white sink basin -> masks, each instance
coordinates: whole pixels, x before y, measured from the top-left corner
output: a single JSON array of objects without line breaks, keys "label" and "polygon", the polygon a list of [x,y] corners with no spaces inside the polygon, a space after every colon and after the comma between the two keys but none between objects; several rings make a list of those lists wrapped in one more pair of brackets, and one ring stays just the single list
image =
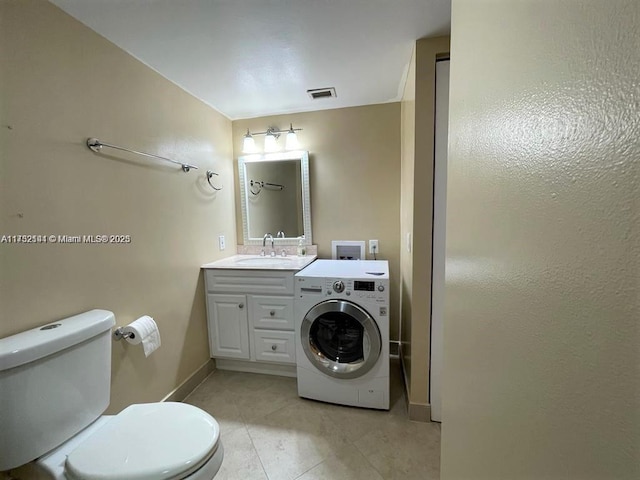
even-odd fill
[{"label": "white sink basin", "polygon": [[268,267],[273,266],[282,266],[287,265],[292,263],[292,259],[285,257],[258,257],[244,258],[236,260],[235,263],[239,265]]}]

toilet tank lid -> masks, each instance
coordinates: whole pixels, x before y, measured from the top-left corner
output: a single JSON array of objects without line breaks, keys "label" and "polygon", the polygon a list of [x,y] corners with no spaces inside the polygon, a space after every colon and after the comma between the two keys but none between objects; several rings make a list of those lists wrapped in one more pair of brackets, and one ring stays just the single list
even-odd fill
[{"label": "toilet tank lid", "polygon": [[80,343],[112,328],[115,324],[115,317],[112,311],[96,309],[59,320],[52,323],[0,339],[0,371],[6,370],[38,360]]}]

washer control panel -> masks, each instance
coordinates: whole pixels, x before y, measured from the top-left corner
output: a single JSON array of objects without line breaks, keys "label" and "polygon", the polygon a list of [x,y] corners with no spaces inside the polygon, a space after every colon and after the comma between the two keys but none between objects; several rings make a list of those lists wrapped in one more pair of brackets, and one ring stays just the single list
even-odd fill
[{"label": "washer control panel", "polygon": [[383,281],[379,280],[359,280],[347,279],[325,278],[324,290],[325,296],[329,297],[338,294],[355,299],[372,299],[378,302],[388,302],[387,284]]},{"label": "washer control panel", "polygon": [[375,282],[373,281],[356,281],[358,280],[354,281],[354,290],[359,291],[375,291]]}]

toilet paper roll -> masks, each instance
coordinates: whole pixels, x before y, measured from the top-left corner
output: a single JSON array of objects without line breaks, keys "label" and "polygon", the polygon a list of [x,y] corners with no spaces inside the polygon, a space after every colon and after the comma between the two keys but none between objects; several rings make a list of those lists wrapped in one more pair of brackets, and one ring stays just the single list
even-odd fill
[{"label": "toilet paper roll", "polygon": [[152,317],[146,315],[139,318],[123,328],[123,333],[130,333],[134,335],[125,337],[127,342],[135,345],[142,343],[145,356],[146,358],[161,345],[160,333],[156,323]]}]

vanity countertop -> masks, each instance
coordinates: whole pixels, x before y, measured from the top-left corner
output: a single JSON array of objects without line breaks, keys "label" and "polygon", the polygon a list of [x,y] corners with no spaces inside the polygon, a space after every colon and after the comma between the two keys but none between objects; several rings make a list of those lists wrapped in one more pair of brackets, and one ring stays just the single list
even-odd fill
[{"label": "vanity countertop", "polygon": [[298,271],[305,267],[314,261],[317,257],[316,255],[298,256],[275,256],[277,257],[254,255],[235,255],[220,260],[208,263],[202,265],[201,268],[206,269],[230,269],[253,270],[281,270]]}]

